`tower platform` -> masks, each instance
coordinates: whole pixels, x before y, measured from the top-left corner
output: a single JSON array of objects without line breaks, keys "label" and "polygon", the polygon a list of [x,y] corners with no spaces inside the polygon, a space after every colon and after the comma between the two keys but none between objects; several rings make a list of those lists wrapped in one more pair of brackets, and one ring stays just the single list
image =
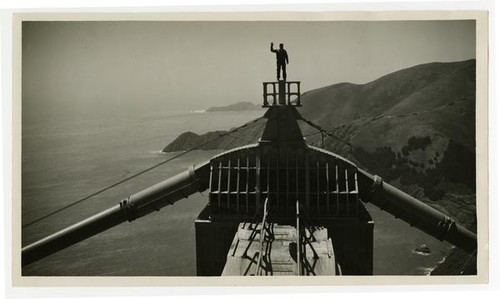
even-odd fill
[{"label": "tower platform", "polygon": [[[197,274],[201,276],[226,275],[340,275],[364,275],[373,273],[373,222],[359,197],[358,178],[358,169],[353,163],[337,155],[306,144],[298,122],[300,115],[296,108],[301,106],[300,81],[278,81],[274,82],[263,82],[263,107],[268,109],[264,116],[267,121],[259,142],[230,150],[212,158],[210,162],[208,204],[195,222],[196,232]],[[259,223],[260,215],[267,215]]]}]

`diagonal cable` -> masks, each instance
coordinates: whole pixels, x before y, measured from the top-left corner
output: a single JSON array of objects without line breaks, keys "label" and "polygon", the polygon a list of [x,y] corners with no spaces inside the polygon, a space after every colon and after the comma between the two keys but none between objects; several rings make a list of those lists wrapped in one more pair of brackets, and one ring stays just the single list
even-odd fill
[{"label": "diagonal cable", "polygon": [[238,127],[224,133],[220,134],[216,137],[203,143],[197,145],[188,150],[174,156],[168,159],[156,164],[149,167],[110,185],[100,189],[95,192],[67,205],[53,211],[22,226],[22,228],[25,228],[43,220],[80,203],[93,197],[117,186],[150,171],[171,161],[187,154],[221,138],[229,135],[234,133],[243,128],[248,127],[264,117],[259,117]]},{"label": "diagonal cable", "polygon": [[334,133],[323,128],[319,125],[316,124],[311,121],[306,119],[300,115],[300,119],[312,127],[315,128],[321,132],[322,132],[333,138],[350,147],[351,148],[352,148],[352,144],[335,135]]}]

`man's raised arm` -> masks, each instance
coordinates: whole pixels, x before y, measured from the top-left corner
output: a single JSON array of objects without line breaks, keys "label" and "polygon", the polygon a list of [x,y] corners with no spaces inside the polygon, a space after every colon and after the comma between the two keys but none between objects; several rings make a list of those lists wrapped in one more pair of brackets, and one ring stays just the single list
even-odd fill
[{"label": "man's raised arm", "polygon": [[274,50],[273,47],[273,42],[271,42],[270,47],[270,51],[274,53],[278,52],[276,51],[278,50]]}]

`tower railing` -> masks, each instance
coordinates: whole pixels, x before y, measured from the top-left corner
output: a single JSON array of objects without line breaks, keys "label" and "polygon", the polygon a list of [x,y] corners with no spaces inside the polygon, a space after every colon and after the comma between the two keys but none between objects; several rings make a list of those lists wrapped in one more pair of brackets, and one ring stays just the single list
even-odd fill
[{"label": "tower railing", "polygon": [[[281,80],[279,81],[267,82],[263,82],[263,107],[280,106],[288,105],[297,106],[301,106],[300,91],[300,81],[285,81]],[[272,102],[269,101],[271,98]]]}]

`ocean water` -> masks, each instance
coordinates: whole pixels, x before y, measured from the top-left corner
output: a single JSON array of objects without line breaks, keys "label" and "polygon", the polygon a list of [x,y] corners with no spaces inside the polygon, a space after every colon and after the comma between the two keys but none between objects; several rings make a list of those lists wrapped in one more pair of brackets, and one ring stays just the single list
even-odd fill
[{"label": "ocean water", "polygon": [[[23,119],[22,148],[22,222],[27,223],[143,169],[173,156],[160,152],[163,147],[184,131],[192,131],[199,134],[213,130],[230,129],[262,115],[265,111],[243,112],[161,111],[156,111],[125,113],[98,113],[85,117],[70,117],[66,114],[56,114],[50,117],[31,117]],[[194,228],[194,220],[207,202],[206,194],[195,194],[189,198],[133,222],[120,225],[23,268],[23,275],[89,276],[100,275],[127,276],[196,276]],[[448,244],[440,242],[376,208],[367,206],[375,222],[374,251],[374,274],[389,275],[425,275],[442,260],[452,247]],[[184,170],[191,165],[207,160],[220,151],[195,151],[141,176],[46,219],[23,229],[22,234],[23,246],[114,205],[124,198]],[[412,250],[422,244],[426,244],[432,250],[429,256],[414,254]]]}]

